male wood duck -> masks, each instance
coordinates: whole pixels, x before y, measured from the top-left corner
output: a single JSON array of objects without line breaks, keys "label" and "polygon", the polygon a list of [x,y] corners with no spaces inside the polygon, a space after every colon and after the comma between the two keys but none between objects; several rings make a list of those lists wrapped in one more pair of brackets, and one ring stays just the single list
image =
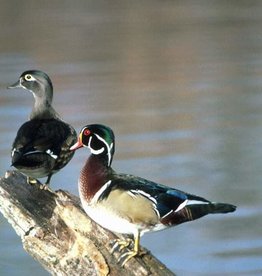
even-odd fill
[{"label": "male wood duck", "polygon": [[[127,174],[118,174],[111,168],[115,147],[114,135],[112,130],[107,126],[96,124],[84,126],[79,134],[78,141],[70,150],[75,150],[84,146],[90,149],[91,153],[80,173],[79,184],[79,189],[80,197],[84,210],[92,219],[103,227],[115,232],[134,235],[134,245],[132,249],[120,256],[119,260],[123,265],[133,257],[140,254],[139,244],[141,236],[145,233],[151,231],[157,231],[189,221],[194,220],[209,214],[235,212],[236,206],[225,203],[217,203],[209,201],[201,197],[189,194],[176,189],[161,185],[139,177]],[[117,241],[115,248],[119,247],[121,250],[130,245],[129,239],[122,241]]]},{"label": "male wood duck", "polygon": [[27,176],[27,183],[32,184],[38,183],[37,178],[47,177],[46,183],[39,186],[44,189],[48,189],[48,185],[53,174],[60,170],[70,161],[73,156],[74,152],[70,151],[70,147],[77,141],[77,134],[73,127],[61,120],[59,116],[52,106],[53,88],[51,81],[47,74],[41,71],[35,70],[31,70],[22,73],[18,81],[7,88],[22,88],[28,90],[33,94],[35,101],[34,106],[30,115],[30,119],[21,126],[13,143],[12,150],[12,165]]}]

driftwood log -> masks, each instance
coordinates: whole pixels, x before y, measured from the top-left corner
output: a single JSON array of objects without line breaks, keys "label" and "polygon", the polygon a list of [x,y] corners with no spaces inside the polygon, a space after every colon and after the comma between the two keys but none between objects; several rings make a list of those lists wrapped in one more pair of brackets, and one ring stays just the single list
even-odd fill
[{"label": "driftwood log", "polygon": [[80,204],[79,198],[67,192],[61,190],[54,192],[39,189],[38,185],[32,186],[27,184],[26,179],[23,175],[16,171],[8,171],[4,177],[0,179],[0,210],[21,238],[24,249],[34,258],[40,262],[45,269],[54,275],[109,275],[116,276],[123,275],[127,276],[136,275],[175,275],[148,252],[143,256],[131,259],[123,268],[117,261],[119,253],[111,253],[111,242],[117,238],[117,236],[94,223],[84,212]]}]

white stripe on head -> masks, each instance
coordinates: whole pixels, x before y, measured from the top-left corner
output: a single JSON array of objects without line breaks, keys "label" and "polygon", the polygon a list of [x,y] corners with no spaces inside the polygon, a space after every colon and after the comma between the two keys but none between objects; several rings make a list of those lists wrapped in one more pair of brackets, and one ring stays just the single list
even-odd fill
[{"label": "white stripe on head", "polygon": [[97,155],[101,154],[104,150],[104,147],[101,148],[97,150],[95,150],[91,147],[91,143],[92,137],[91,135],[88,143],[88,148],[90,149],[91,153]]},{"label": "white stripe on head", "polygon": [[[106,146],[108,154],[107,153],[108,157],[108,166],[110,165],[112,157],[111,152],[111,150],[113,146],[113,142],[109,145],[106,141],[106,140],[102,138],[102,137],[97,134],[94,135],[99,139],[97,140],[99,140],[103,142]],[[101,152],[103,152],[102,150]],[[104,151],[104,148],[103,149]]]}]

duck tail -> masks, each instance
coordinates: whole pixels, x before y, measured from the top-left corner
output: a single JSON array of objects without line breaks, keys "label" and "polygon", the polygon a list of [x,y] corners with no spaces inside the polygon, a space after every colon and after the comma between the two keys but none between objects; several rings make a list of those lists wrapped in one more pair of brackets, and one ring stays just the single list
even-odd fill
[{"label": "duck tail", "polygon": [[225,213],[234,212],[236,210],[236,206],[235,206],[231,204],[223,203],[212,203],[209,205],[210,213]]}]

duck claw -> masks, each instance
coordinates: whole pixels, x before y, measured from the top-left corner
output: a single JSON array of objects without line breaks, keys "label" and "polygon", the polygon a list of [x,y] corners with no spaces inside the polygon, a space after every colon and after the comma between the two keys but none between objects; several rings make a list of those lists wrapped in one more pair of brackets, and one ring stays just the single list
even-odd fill
[{"label": "duck claw", "polygon": [[47,191],[52,192],[52,191],[48,184],[40,184],[39,188],[42,190],[43,190]]},{"label": "duck claw", "polygon": [[123,268],[127,262],[132,258],[136,256],[140,255],[138,251],[132,250],[127,252],[126,252],[121,255],[120,256],[117,261],[118,261],[118,263],[122,262],[121,265]]},{"label": "duck claw", "polygon": [[114,240],[112,248],[110,252],[111,254],[115,252],[116,250],[121,251],[125,248],[129,247],[133,242],[133,240],[129,238],[125,239],[118,239]]}]

